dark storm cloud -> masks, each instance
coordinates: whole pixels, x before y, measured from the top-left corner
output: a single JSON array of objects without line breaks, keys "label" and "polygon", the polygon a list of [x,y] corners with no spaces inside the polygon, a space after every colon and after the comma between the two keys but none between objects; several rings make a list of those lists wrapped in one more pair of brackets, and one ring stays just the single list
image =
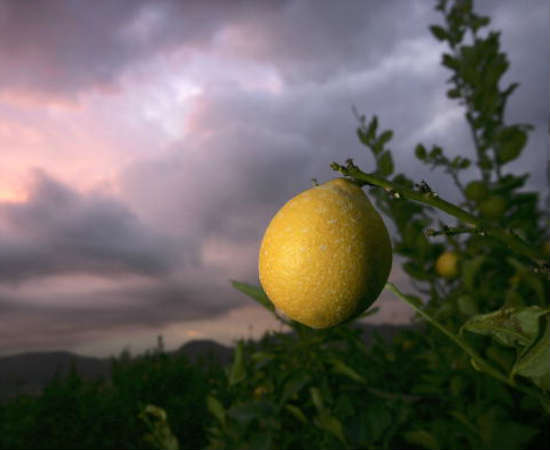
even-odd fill
[{"label": "dark storm cloud", "polygon": [[418,35],[418,30],[425,27],[427,19],[435,18],[436,14],[432,12],[433,3],[424,1],[363,1],[357,0],[341,2],[307,0],[290,2],[274,13],[240,20],[239,25],[250,33],[250,37],[258,41],[251,44],[237,46],[236,50],[237,54],[274,64],[289,83],[294,84],[312,81],[324,82],[336,75],[356,71],[369,66],[373,67],[401,41]]},{"label": "dark storm cloud", "polygon": [[[159,222],[178,232],[180,236],[186,243],[186,258],[192,258],[195,263],[200,263],[200,252],[205,240],[210,236],[220,234],[236,242],[248,242],[260,239],[262,225],[258,225],[258,214],[263,215],[271,209],[272,205],[304,188],[304,179],[292,175],[306,171],[310,159],[309,144],[300,135],[269,129],[256,121],[246,124],[237,120],[223,128],[212,115],[210,123],[215,131],[209,132],[207,138],[199,139],[196,135],[189,141],[174,145],[168,156],[139,161],[126,168],[119,180],[131,202],[139,203]],[[219,102],[215,102],[215,108],[226,106]],[[144,184],[143,180],[155,180]],[[239,104],[233,104],[238,110]]]},{"label": "dark storm cloud", "polygon": [[51,94],[71,97],[79,91],[96,86],[105,88],[116,87],[116,76],[130,64],[157,52],[179,46],[194,48],[204,47],[224,24],[241,14],[257,14],[264,10],[268,11],[284,2],[260,2],[249,0],[230,1],[218,0],[211,1],[143,0],[93,0],[58,1],[40,0],[33,1],[5,0],[0,3],[0,58],[3,62],[0,66],[0,88],[29,90],[43,94]]},{"label": "dark storm cloud", "polygon": [[157,233],[147,228],[128,208],[114,200],[97,195],[81,195],[70,188],[53,179],[42,171],[36,171],[34,185],[27,203],[0,203],[0,219],[8,230],[0,241],[0,282],[16,282],[37,276],[52,275],[70,272],[85,272],[113,276],[135,274],[157,276],[168,272],[177,259],[170,242]]}]

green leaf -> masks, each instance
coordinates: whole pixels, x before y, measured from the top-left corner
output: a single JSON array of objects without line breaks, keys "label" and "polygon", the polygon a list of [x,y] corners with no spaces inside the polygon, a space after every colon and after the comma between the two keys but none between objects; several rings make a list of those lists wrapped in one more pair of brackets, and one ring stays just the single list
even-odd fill
[{"label": "green leaf", "polygon": [[461,162],[460,167],[461,169],[465,169],[469,167],[471,163],[471,161],[467,158],[463,158]]},{"label": "green leaf", "polygon": [[270,403],[263,401],[250,401],[246,402],[240,403],[234,405],[227,411],[227,415],[232,418],[245,425],[256,419],[261,418],[268,417],[274,414],[275,410]]},{"label": "green leaf", "polygon": [[225,424],[225,410],[223,406],[215,397],[208,395],[206,400],[207,402],[207,408],[212,415],[217,418],[220,423]]},{"label": "green leaf", "polygon": [[459,98],[461,95],[461,93],[459,89],[455,88],[448,90],[446,94],[448,98],[454,99],[455,98]]},{"label": "green leaf", "polygon": [[324,410],[324,407],[320,390],[316,387],[312,387],[309,391],[313,402],[318,411],[320,411],[320,412]]},{"label": "green leaf", "polygon": [[381,401],[376,404],[376,408],[368,408],[366,412],[368,428],[368,432],[374,441],[381,439],[387,429],[394,423],[394,419],[386,403]]},{"label": "green leaf", "polygon": [[461,331],[466,330],[474,333],[493,336],[497,341],[506,346],[523,347],[527,346],[535,339],[538,334],[539,328],[538,322],[540,317],[549,312],[537,306],[531,306],[529,307],[503,308],[494,312],[486,314],[474,316],[462,326]]},{"label": "green leaf", "polygon": [[251,355],[251,358],[255,363],[256,370],[266,366],[270,362],[277,357],[276,356],[276,355],[272,353],[265,352],[259,351],[261,352],[256,352]]},{"label": "green leaf", "polygon": [[517,126],[508,126],[510,127],[505,127],[499,131],[495,138],[496,142],[497,159],[500,164],[505,164],[515,159],[519,156],[527,141],[527,136],[525,132]]},{"label": "green leaf", "polygon": [[263,429],[258,432],[253,434],[250,439],[249,444],[251,446],[246,448],[251,448],[255,450],[270,450],[272,447],[272,432],[270,431],[265,432]]},{"label": "green leaf", "polygon": [[442,57],[442,64],[452,70],[457,70],[460,68],[460,64],[458,60],[458,59],[447,53],[444,53]]},{"label": "green leaf", "polygon": [[440,157],[438,156],[442,156],[443,152],[442,148],[438,146],[433,146],[432,149],[429,154],[429,157],[434,159]]},{"label": "green leaf", "polygon": [[415,149],[415,154],[418,159],[422,160],[426,158],[427,152],[425,148],[422,144],[418,144]]},{"label": "green leaf", "polygon": [[504,347],[496,343],[492,343],[486,350],[486,354],[489,359],[497,364],[505,373],[509,372],[515,360],[515,355],[516,351],[509,347]]},{"label": "green leaf", "polygon": [[307,419],[299,407],[296,406],[291,404],[285,404],[285,409],[289,411],[293,416],[303,423],[307,423]]},{"label": "green leaf", "polygon": [[542,377],[548,378],[550,375],[550,321],[546,319],[546,325],[543,333],[534,343],[523,352],[520,358],[512,369],[512,374],[534,379]]},{"label": "green leaf", "polygon": [[440,448],[439,444],[436,438],[432,434],[425,430],[417,430],[413,431],[405,432],[404,436],[405,440],[410,443],[421,447],[430,450],[439,450]]},{"label": "green leaf", "polygon": [[498,406],[493,406],[478,417],[477,421],[479,429],[479,433],[487,449],[488,448],[496,448],[504,450],[518,450],[528,447],[528,442],[540,431],[532,427],[511,421]]},{"label": "green leaf", "polygon": [[285,404],[288,399],[301,391],[301,389],[311,381],[311,378],[307,372],[301,370],[290,376],[290,377],[286,382],[283,389],[283,393],[281,397],[280,404],[281,406]]},{"label": "green leaf", "polygon": [[462,263],[461,271],[463,284],[469,291],[473,291],[477,274],[478,274],[483,263],[485,262],[486,258],[484,255],[480,255],[471,259],[465,259]]},{"label": "green leaf", "polygon": [[378,307],[371,307],[369,308],[358,316],[357,315],[358,320],[360,318],[364,318],[375,314],[381,309]]},{"label": "green leaf", "polygon": [[441,41],[446,40],[448,36],[446,30],[442,27],[437,25],[433,25],[429,27],[429,28],[432,33],[436,38],[437,39]]},{"label": "green leaf", "polygon": [[355,414],[355,410],[349,396],[345,394],[341,394],[338,398],[335,405],[334,410],[335,415],[338,417],[344,418],[353,416]]},{"label": "green leaf", "polygon": [[336,373],[341,374],[357,382],[362,383],[366,383],[366,380],[354,370],[343,362],[335,358],[331,358],[328,363],[332,365],[332,371]]},{"label": "green leaf", "polygon": [[316,421],[318,426],[322,429],[331,433],[342,442],[345,442],[345,439],[342,425],[340,421],[335,417],[327,413],[322,413],[324,414],[320,414]]},{"label": "green leaf", "polygon": [[381,155],[377,162],[377,169],[380,175],[384,177],[388,176],[392,174],[394,170],[394,166],[391,154],[390,152],[386,150]]},{"label": "green leaf", "polygon": [[238,383],[244,379],[246,375],[244,364],[243,343],[239,342],[234,352],[234,359],[233,364],[230,371],[229,380],[229,385],[231,386]]},{"label": "green leaf", "polygon": [[385,130],[379,137],[377,141],[377,145],[380,149],[381,150],[387,142],[391,140],[393,136],[393,131],[391,130]]},{"label": "green leaf", "polygon": [[358,128],[357,131],[357,135],[360,141],[361,142],[366,146],[370,146],[371,140],[370,141],[367,137],[367,135],[363,128]]},{"label": "green leaf", "polygon": [[376,115],[375,115],[369,124],[367,131],[366,139],[370,141],[372,141],[375,137],[376,132],[378,125],[378,120]]},{"label": "green leaf", "polygon": [[274,305],[271,302],[261,287],[256,286],[234,280],[230,280],[234,288],[242,292],[255,300],[271,312],[275,311]]}]

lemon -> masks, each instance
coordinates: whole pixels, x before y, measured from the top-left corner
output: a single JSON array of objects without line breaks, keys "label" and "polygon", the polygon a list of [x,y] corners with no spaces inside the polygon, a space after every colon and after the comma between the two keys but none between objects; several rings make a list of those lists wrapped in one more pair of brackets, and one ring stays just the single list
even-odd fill
[{"label": "lemon", "polygon": [[503,215],[506,210],[507,206],[507,202],[505,198],[501,196],[494,195],[487,198],[487,199],[480,203],[479,208],[481,214],[487,218],[492,219],[498,219]]},{"label": "lemon", "polygon": [[436,261],[435,269],[437,273],[441,276],[445,278],[453,278],[457,276],[459,271],[458,265],[459,257],[457,253],[450,251],[446,251],[440,255]]},{"label": "lemon", "polygon": [[262,287],[273,304],[289,318],[312,328],[329,328],[359,315],[377,299],[388,278],[392,262],[392,248],[388,232],[382,219],[360,187],[346,179],[338,178],[302,192],[290,200],[275,214],[266,230],[261,243],[259,255],[259,276]]},{"label": "lemon", "polygon": [[469,316],[476,315],[479,311],[477,303],[475,299],[468,295],[461,295],[457,300],[458,310],[463,314]]},{"label": "lemon", "polygon": [[487,197],[489,192],[486,184],[482,181],[472,181],[466,186],[465,191],[465,196],[470,200],[477,202],[479,202],[483,200]]}]

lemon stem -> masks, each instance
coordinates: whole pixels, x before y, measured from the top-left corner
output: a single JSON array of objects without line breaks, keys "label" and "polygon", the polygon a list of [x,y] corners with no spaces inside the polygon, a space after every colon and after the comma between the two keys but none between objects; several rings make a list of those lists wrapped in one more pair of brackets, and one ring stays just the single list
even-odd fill
[{"label": "lemon stem", "polygon": [[416,191],[399,186],[383,178],[362,171],[349,160],[347,166],[342,166],[335,162],[331,163],[331,168],[340,172],[344,175],[361,181],[363,185],[368,184],[381,187],[388,191],[398,195],[399,198],[404,198],[426,204],[435,207],[460,220],[484,231],[486,235],[494,238],[504,243],[511,249],[527,257],[540,266],[544,265],[545,259],[543,259],[537,250],[532,248],[524,242],[517,236],[513,232],[492,226],[481,219],[473,215],[453,204],[441,199],[435,192],[424,192]]},{"label": "lemon stem", "polygon": [[508,377],[493,367],[476,351],[459,336],[455,334],[424,311],[418,303],[417,299],[402,293],[392,282],[387,282],[385,288],[392,292],[401,299],[407,303],[419,314],[431,324],[437,328],[470,356],[475,362],[478,368],[482,371],[496,379],[508,385],[529,395],[538,398],[542,397],[538,392],[524,386],[518,385],[514,379]]}]

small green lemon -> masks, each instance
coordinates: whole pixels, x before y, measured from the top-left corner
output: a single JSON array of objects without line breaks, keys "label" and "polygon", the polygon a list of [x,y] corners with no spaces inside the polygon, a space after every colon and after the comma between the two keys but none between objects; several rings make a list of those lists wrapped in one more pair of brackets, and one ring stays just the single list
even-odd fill
[{"label": "small green lemon", "polygon": [[482,181],[472,181],[466,186],[465,191],[465,197],[472,201],[479,202],[485,199],[488,195],[488,189],[486,184]]},{"label": "small green lemon", "polygon": [[458,275],[459,269],[458,265],[459,257],[458,253],[450,251],[446,251],[440,255],[436,261],[435,269],[438,274],[443,277],[450,279],[455,277]]},{"label": "small green lemon", "polygon": [[503,215],[506,210],[507,204],[506,199],[501,196],[494,195],[489,197],[485,200],[480,203],[479,208],[481,214],[487,218],[492,219],[498,219]]},{"label": "small green lemon", "polygon": [[465,315],[470,316],[478,314],[479,310],[476,300],[469,295],[464,294],[460,296],[457,300],[458,309],[461,313]]},{"label": "small green lemon", "polygon": [[313,328],[328,328],[339,324],[360,314],[375,301],[384,287],[390,272],[392,261],[392,251],[391,242],[384,222],[360,187],[346,179],[338,178],[302,192],[287,202],[274,216],[266,230],[261,243],[259,255],[259,276],[261,285],[273,304],[289,318]]}]

